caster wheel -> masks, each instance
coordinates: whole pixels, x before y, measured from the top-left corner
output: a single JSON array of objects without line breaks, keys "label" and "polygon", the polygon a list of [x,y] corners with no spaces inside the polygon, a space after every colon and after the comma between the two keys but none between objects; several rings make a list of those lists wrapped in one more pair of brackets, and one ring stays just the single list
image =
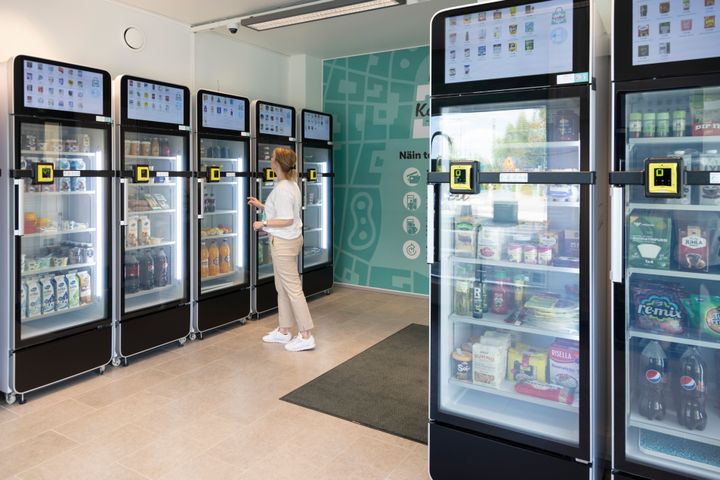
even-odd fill
[{"label": "caster wheel", "polygon": [[15,394],[9,393],[5,396],[6,403],[9,405],[13,405],[16,401],[17,399]]},{"label": "caster wheel", "polygon": [[112,359],[112,366],[114,367],[118,367],[121,365],[122,361],[119,357],[116,357]]},{"label": "caster wheel", "polygon": [[239,322],[241,325],[245,325],[249,319],[249,317],[245,317],[241,319],[240,318]]},{"label": "caster wheel", "polygon": [[184,346],[187,340],[187,337],[184,337],[178,340],[179,347],[180,346]]},{"label": "caster wheel", "polygon": [[98,368],[98,373],[99,375],[103,375],[105,373],[106,369],[106,367],[104,366],[102,366]]},{"label": "caster wheel", "polygon": [[198,337],[198,335],[194,332],[192,333],[191,333],[189,338],[190,338],[191,341],[195,341]]},{"label": "caster wheel", "polygon": [[18,402],[21,406],[22,405],[26,403],[26,399],[24,394],[22,394],[19,397]]}]

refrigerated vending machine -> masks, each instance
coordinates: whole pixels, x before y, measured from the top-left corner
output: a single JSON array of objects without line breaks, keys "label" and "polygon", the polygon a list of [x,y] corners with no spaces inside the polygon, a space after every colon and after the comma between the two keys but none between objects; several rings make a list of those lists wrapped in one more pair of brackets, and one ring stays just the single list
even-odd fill
[{"label": "refrigerated vending machine", "polygon": [[[251,148],[252,152],[252,169],[255,180],[252,194],[264,203],[274,186],[275,177],[270,165],[270,159],[273,151],[277,146],[296,150],[295,125],[295,108],[257,100],[252,102],[251,110],[252,136]],[[258,315],[277,308],[277,293],[275,289],[273,268],[268,235],[261,230],[252,234],[253,239],[251,247],[253,287],[252,297],[253,313]],[[253,219],[262,220],[264,214],[261,210],[253,208]]]},{"label": "refrigerated vending machine", "polygon": [[714,1],[649,1],[631,0],[614,4],[613,93],[614,158],[612,168],[612,253],[611,258],[613,333],[613,429],[613,466],[615,478],[678,479],[720,479],[720,227],[720,70],[720,6]]},{"label": "refrigerated vending machine", "polygon": [[332,252],[333,210],[333,165],[332,118],[330,114],[303,109],[301,113],[301,124],[302,132],[299,156],[302,160],[301,173],[301,185],[303,197],[303,206],[302,215],[304,242],[301,269],[304,294],[310,296],[324,292],[329,294],[333,283],[333,256]]},{"label": "refrigerated vending machine", "polygon": [[26,56],[16,56],[4,66],[8,98],[2,101],[3,141],[8,147],[2,158],[2,212],[2,280],[0,284],[0,386],[9,404],[36,389],[94,369],[102,371],[112,358],[111,297],[111,203],[112,156],[111,81],[108,72],[92,68]]},{"label": "refrigerated vending machine", "polygon": [[126,75],[116,78],[116,104],[119,120],[117,138],[119,181],[120,226],[116,242],[115,259],[118,263],[116,285],[117,305],[115,325],[115,363],[127,363],[128,357],[174,341],[183,344],[191,330],[190,279],[190,183],[192,175],[189,157],[190,125],[190,96],[187,87]]},{"label": "refrigerated vending machine", "polygon": [[198,187],[197,192],[198,225],[196,250],[197,258],[194,269],[199,289],[196,293],[197,303],[193,330],[202,336],[204,332],[235,321],[245,321],[250,313],[250,218],[247,200],[250,190],[250,167],[249,148],[250,138],[249,103],[246,98],[203,90],[197,92],[196,106],[197,112],[196,166]]},{"label": "refrigerated vending machine", "polygon": [[605,134],[609,56],[598,51],[602,45],[601,25],[594,2],[566,0],[507,1],[453,8],[436,13],[431,24],[431,137],[446,139],[432,143],[431,159],[428,181],[428,258],[431,268],[429,470],[435,480],[467,477],[471,471],[484,478],[601,478],[605,443],[603,398],[606,264],[604,211],[607,197],[606,138]]}]

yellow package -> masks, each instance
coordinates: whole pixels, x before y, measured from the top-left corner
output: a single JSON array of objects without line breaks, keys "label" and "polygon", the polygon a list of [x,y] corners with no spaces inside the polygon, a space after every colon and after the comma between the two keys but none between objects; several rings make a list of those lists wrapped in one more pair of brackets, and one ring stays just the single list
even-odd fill
[{"label": "yellow package", "polygon": [[522,344],[518,344],[508,350],[507,373],[507,377],[509,381],[532,380],[536,380],[542,382],[546,382],[546,374],[548,362],[547,351],[542,351]]}]

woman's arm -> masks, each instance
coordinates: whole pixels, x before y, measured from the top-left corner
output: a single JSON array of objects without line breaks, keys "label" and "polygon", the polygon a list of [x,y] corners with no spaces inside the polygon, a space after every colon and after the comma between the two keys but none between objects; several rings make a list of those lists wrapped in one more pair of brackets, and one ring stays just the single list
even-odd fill
[{"label": "woman's arm", "polygon": [[273,219],[265,222],[261,221],[257,221],[253,222],[253,230],[258,231],[266,226],[272,228],[280,228],[287,227],[292,225],[294,221],[293,219]]}]

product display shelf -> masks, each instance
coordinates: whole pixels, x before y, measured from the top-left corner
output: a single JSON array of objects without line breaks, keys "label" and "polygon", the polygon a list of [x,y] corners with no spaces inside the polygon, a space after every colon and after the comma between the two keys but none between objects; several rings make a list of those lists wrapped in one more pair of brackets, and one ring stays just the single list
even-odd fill
[{"label": "product display shelf", "polygon": [[720,212],[720,204],[716,205],[695,205],[689,204],[685,205],[677,204],[643,203],[631,203],[633,202],[627,204],[626,212],[629,213],[634,210],[658,210],[681,211],[701,211]]},{"label": "product display shelf", "polygon": [[161,247],[175,245],[175,241],[169,241],[167,242],[161,242],[156,244],[146,245],[142,245],[134,247],[125,247],[125,251],[134,251],[148,249]]},{"label": "product display shelf", "polygon": [[63,266],[52,267],[43,269],[29,271],[25,271],[20,274],[24,277],[37,275],[41,275],[54,272],[75,270],[78,269],[91,268],[95,267],[95,263],[83,263],[81,264],[75,264]]},{"label": "product display shelf", "polygon": [[222,215],[233,214],[237,213],[237,210],[216,210],[212,212],[204,212],[203,216],[211,216]]},{"label": "product display shelf", "polygon": [[304,206],[305,208],[312,207],[321,207],[322,205],[322,203],[318,203],[314,204],[307,204]]},{"label": "product display shelf", "polygon": [[676,336],[645,331],[631,327],[628,331],[628,338],[641,338],[660,341],[658,342],[669,342],[700,347],[720,350],[720,342],[716,342],[705,340],[680,336]]},{"label": "product display shelf", "polygon": [[[235,186],[237,182],[233,181],[233,177],[230,177],[230,181],[224,181],[213,183],[209,183],[205,185],[206,189],[210,188],[211,190],[213,187],[220,186]],[[226,179],[229,177],[225,177]]]},{"label": "product display shelf", "polygon": [[52,157],[95,157],[98,155],[102,155],[102,152],[60,152],[52,151],[30,150],[21,150],[21,155],[33,156]]},{"label": "product display shelf", "polygon": [[716,410],[713,396],[707,396],[706,406],[705,410],[707,415],[707,424],[705,430],[690,430],[678,423],[676,414],[674,410],[667,410],[663,420],[649,420],[641,415],[635,406],[630,413],[629,422],[630,426],[652,431],[720,447],[720,415]]},{"label": "product display shelf", "polygon": [[23,235],[23,238],[37,238],[59,236],[76,234],[85,233],[91,233],[97,230],[94,228],[88,228],[84,229],[67,230],[53,231],[48,231],[37,233],[27,234],[27,233]]},{"label": "product display shelf", "polygon": [[323,231],[323,228],[317,227],[319,228],[310,228],[304,229],[304,232],[308,233],[315,232],[319,232]]},{"label": "product display shelf", "polygon": [[236,158],[214,157],[201,157],[201,159],[200,159],[203,164],[207,164],[212,165],[213,162],[221,161],[224,162],[237,162],[242,160],[242,158]]},{"label": "product display shelf", "polygon": [[145,215],[156,214],[167,214],[174,213],[177,211],[174,209],[153,209],[155,210],[150,210],[134,211],[132,210],[128,211],[128,215],[131,216]]},{"label": "product display shelf", "polygon": [[580,148],[580,140],[572,140],[570,141],[558,141],[536,142],[508,143],[503,143],[503,148],[517,149],[538,148],[546,149],[569,148]]},{"label": "product display shelf", "polygon": [[170,156],[164,156],[142,155],[125,155],[124,159],[131,160],[152,160],[171,161],[175,161],[179,158],[182,158],[182,155]]},{"label": "product display shelf", "polygon": [[167,182],[154,183],[156,182],[144,183],[127,183],[126,185],[130,187],[140,188],[167,187],[175,187],[176,183],[173,181],[165,181]]},{"label": "product display shelf", "polygon": [[498,388],[496,388],[450,378],[449,380],[450,384],[499,396],[511,398],[525,402],[565,411],[576,413],[580,410],[577,400],[572,404],[567,404],[544,399],[518,393],[514,390],[515,383],[508,380],[504,379]]},{"label": "product display shelf", "polygon": [[125,293],[125,298],[128,299],[136,298],[165,291],[176,288],[176,285],[172,284],[167,285],[162,287],[156,287],[151,289],[143,290],[133,293]]},{"label": "product display shelf", "polygon": [[673,137],[670,136],[666,137],[654,137],[632,138],[628,139],[628,145],[632,146],[635,145],[669,145],[671,146],[681,144],[691,144],[693,145],[707,143],[715,143],[720,142],[720,136],[693,136]]},{"label": "product display shelf", "polygon": [[562,207],[567,208],[571,208],[575,209],[580,208],[580,203],[578,202],[568,202],[552,201],[548,201],[547,203],[547,207],[550,208],[558,208]]},{"label": "product display shelf", "polygon": [[462,263],[468,263],[484,265],[519,270],[530,270],[548,272],[566,273],[571,274],[578,275],[580,271],[578,268],[563,267],[558,267],[550,265],[531,264],[525,263],[519,263],[504,261],[492,260],[488,260],[472,257],[466,257],[451,255],[450,259],[455,262]]},{"label": "product display shelf", "polygon": [[217,275],[201,278],[201,281],[204,285],[204,283],[219,279],[226,278],[234,275],[238,272],[234,271],[229,272],[217,274]]},{"label": "product display shelf", "polygon": [[85,190],[83,191],[73,191],[57,192],[59,191],[51,192],[24,192],[24,196],[32,198],[38,198],[54,196],[67,196],[90,195],[94,195],[96,192],[93,190]]},{"label": "product display shelf", "polygon": [[644,447],[638,444],[637,449],[644,454],[662,459],[666,461],[670,462],[674,465],[681,464],[686,465],[694,469],[700,468],[704,469],[708,469],[718,474],[718,478],[720,478],[720,468],[714,467],[705,463],[693,461],[693,460],[679,456],[671,455],[647,448]]},{"label": "product display shelf", "polygon": [[264,274],[265,276],[274,274],[273,273],[273,265],[270,263],[265,263],[258,265],[258,273],[260,274]]},{"label": "product display shelf", "polygon": [[68,308],[58,311],[51,312],[31,317],[27,317],[22,319],[22,323],[31,322],[38,320],[44,320],[51,317],[55,317],[61,315],[75,313],[82,310],[86,309],[94,305],[92,301],[91,303],[79,305],[78,307]]},{"label": "product display shelf", "polygon": [[663,277],[670,277],[686,279],[690,278],[709,281],[720,281],[720,274],[715,274],[695,272],[688,271],[668,270],[657,269],[637,268],[633,267],[627,269],[627,276],[630,277],[634,274],[638,274]]},{"label": "product display shelf", "polygon": [[235,237],[239,235],[236,233],[226,233],[228,234],[224,234],[209,236],[201,236],[201,241],[211,240],[223,238],[226,238]]},{"label": "product display shelf", "polygon": [[462,323],[513,331],[546,337],[559,338],[579,341],[579,334],[570,332],[553,331],[526,325],[518,325],[504,321],[513,314],[496,314],[489,312],[484,312],[482,318],[467,317],[454,314],[449,315],[450,320],[457,323]]}]

